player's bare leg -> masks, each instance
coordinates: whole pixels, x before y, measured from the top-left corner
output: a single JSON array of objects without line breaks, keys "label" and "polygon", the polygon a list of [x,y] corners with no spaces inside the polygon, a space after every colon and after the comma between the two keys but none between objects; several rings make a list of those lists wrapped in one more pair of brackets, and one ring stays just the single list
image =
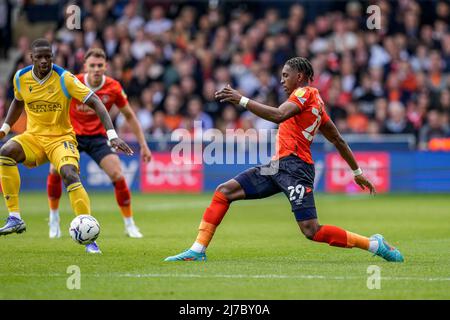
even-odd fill
[{"label": "player's bare leg", "polygon": [[165,261],[205,261],[206,259],[205,251],[211,241],[216,229],[222,220],[229,208],[231,202],[238,200],[245,199],[245,193],[240,184],[236,180],[232,179],[217,187],[212,200],[210,206],[206,209],[199,227],[199,232],[195,242],[194,243],[191,248],[180,254],[166,258]]},{"label": "player's bare leg", "polygon": [[23,162],[26,158],[25,153],[21,145],[17,142],[10,140],[0,149],[0,172],[3,194],[9,214],[8,218],[6,220],[6,224],[0,230],[0,235],[7,235],[13,233],[23,233],[26,229],[25,222],[21,219],[19,205],[20,177],[17,164]]},{"label": "player's bare leg", "polygon": [[112,182],[114,187],[116,200],[121,212],[124,222],[125,232],[129,237],[134,238],[142,238],[143,236],[140,232],[135,223],[133,218],[133,214],[131,206],[131,193],[129,189],[125,179],[123,175],[120,161],[119,157],[115,154],[109,154],[104,157],[100,162],[100,166],[104,171],[108,175]]},{"label": "player's bare leg", "polygon": [[403,262],[403,257],[397,249],[391,246],[384,240],[383,236],[376,234],[369,238],[361,235],[350,232],[335,226],[327,225],[320,225],[317,219],[311,219],[297,222],[303,234],[309,239],[313,241],[327,243],[332,246],[347,248],[351,248],[355,247],[372,252],[375,255],[377,255],[389,261],[398,262]]},{"label": "player's bare leg", "polygon": [[[65,164],[60,169],[60,174],[67,191],[69,195],[70,202],[75,215],[87,214],[90,215],[91,213],[90,202],[89,197],[80,180],[78,172],[78,168],[74,165],[70,164]],[[95,241],[93,243],[86,245],[86,251],[89,253],[101,253]]]},{"label": "player's bare leg", "polygon": [[50,165],[49,174],[47,178],[47,190],[49,206],[50,210],[49,215],[49,238],[60,238],[61,236],[60,224],[59,209],[59,203],[62,193],[62,181],[61,177],[55,168],[51,163]]}]

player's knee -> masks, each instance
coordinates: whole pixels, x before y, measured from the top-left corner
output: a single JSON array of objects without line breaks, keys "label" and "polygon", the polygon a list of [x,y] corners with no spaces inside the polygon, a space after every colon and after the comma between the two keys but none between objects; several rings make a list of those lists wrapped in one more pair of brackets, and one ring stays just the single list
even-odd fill
[{"label": "player's knee", "polygon": [[315,234],[316,233],[310,230],[306,230],[304,231],[302,230],[303,233],[306,238],[310,240],[313,240]]},{"label": "player's knee", "polygon": [[80,182],[80,179],[77,170],[78,169],[74,166],[68,165],[64,166],[63,166],[60,171],[60,174],[66,187],[74,183],[79,182]]},{"label": "player's knee", "polygon": [[320,226],[319,225],[306,222],[304,223],[300,223],[300,227],[301,231],[307,239],[312,240],[317,232],[320,228]]},{"label": "player's knee", "polygon": [[215,191],[218,192],[222,193],[230,202],[236,199],[233,198],[234,188],[227,182],[225,183],[223,183],[218,186],[217,187]]},{"label": "player's knee", "polygon": [[222,193],[224,195],[228,198],[228,197],[230,193],[230,189],[227,187],[226,183],[223,183],[217,186],[215,191],[218,192]]},{"label": "player's knee", "polygon": [[0,149],[0,156],[9,157],[11,154],[11,147],[10,149],[7,145],[3,145]]},{"label": "player's knee", "polygon": [[17,149],[14,144],[7,143],[0,148],[0,156],[7,157],[11,158],[17,161],[20,161],[20,150]]}]

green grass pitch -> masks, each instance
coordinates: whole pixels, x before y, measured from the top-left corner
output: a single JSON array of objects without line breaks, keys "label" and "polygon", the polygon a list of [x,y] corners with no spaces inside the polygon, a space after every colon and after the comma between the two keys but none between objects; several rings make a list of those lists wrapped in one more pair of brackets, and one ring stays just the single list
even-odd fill
[{"label": "green grass pitch", "polygon": [[[205,207],[209,204],[211,195],[149,195],[133,194],[133,204],[136,221],[145,237],[141,239],[130,239],[124,236],[123,225],[113,193],[94,193],[90,192],[93,214],[99,221],[102,229],[98,243],[103,251],[102,255],[87,255],[84,248],[71,240],[68,234],[68,226],[73,216],[65,193],[61,201],[63,238],[55,240],[48,239],[47,214],[47,201],[45,193],[21,193],[22,216],[27,224],[27,232],[20,235],[15,234],[0,238],[0,299],[277,299],[450,299],[450,197],[446,195],[383,195],[371,196],[315,195],[321,224],[333,224],[364,235],[382,233],[391,244],[399,247],[406,260],[403,264],[389,263],[362,250],[337,248],[309,241],[301,235],[290,209],[288,201],[281,195],[261,200],[241,201],[233,204],[218,230],[208,250],[208,261],[204,263],[163,263],[164,258],[190,247],[197,234],[197,229]],[[66,285],[69,274],[66,269],[72,265],[78,266],[81,272],[80,289],[69,290]],[[367,289],[368,269],[371,265],[380,267],[380,289]],[[7,216],[3,203],[3,217]]]}]

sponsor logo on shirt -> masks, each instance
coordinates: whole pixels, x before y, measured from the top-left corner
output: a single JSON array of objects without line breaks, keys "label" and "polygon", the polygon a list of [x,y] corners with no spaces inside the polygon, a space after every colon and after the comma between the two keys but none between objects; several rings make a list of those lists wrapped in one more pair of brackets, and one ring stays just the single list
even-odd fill
[{"label": "sponsor logo on shirt", "polygon": [[36,113],[54,112],[58,112],[62,111],[62,107],[60,103],[56,102],[52,102],[41,100],[40,100],[28,103],[28,107],[29,111]]},{"label": "sponsor logo on shirt", "polygon": [[306,89],[302,88],[300,88],[296,90],[294,94],[300,102],[302,104],[304,104],[306,100],[307,99],[303,98],[304,94],[306,93]]}]

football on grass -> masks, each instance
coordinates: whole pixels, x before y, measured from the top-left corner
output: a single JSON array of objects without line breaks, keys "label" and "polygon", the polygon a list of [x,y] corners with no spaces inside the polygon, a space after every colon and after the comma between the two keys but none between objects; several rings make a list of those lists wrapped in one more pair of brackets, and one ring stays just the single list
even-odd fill
[{"label": "football on grass", "polygon": [[97,220],[93,217],[89,215],[79,215],[72,220],[69,231],[72,238],[77,243],[85,245],[94,242],[98,238],[100,231],[100,226]]}]

